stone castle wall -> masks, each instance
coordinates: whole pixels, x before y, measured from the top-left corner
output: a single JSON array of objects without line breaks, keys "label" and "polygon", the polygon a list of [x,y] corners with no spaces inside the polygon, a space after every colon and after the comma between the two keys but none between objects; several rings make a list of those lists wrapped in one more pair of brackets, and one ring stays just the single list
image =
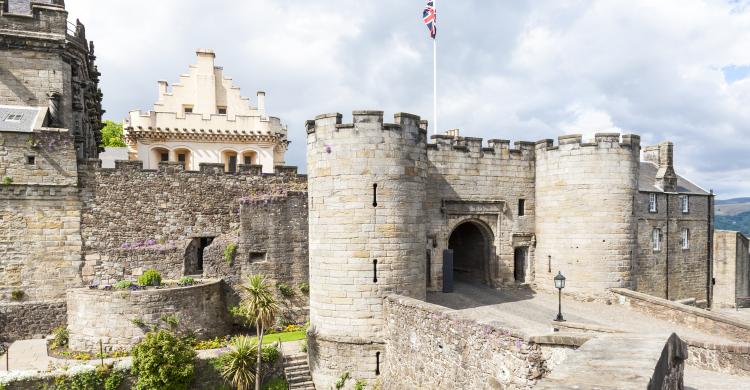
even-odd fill
[{"label": "stone castle wall", "polygon": [[155,259],[161,257],[173,260],[156,262],[166,274],[176,276],[184,275],[184,262],[179,261],[180,253],[185,254],[193,238],[216,237],[240,230],[240,205],[242,199],[262,198],[274,193],[283,194],[289,191],[305,191],[306,177],[297,175],[295,169],[280,170],[276,175],[261,175],[254,171],[243,171],[237,174],[225,174],[221,164],[205,164],[202,172],[184,171],[178,163],[162,163],[159,170],[143,170],[141,161],[119,161],[114,169],[101,168],[99,160],[88,162],[80,171],[82,208],[81,225],[85,263],[82,274],[85,283],[135,278],[144,268],[130,264],[134,251],[150,251]]},{"label": "stone castle wall", "polygon": [[714,248],[713,273],[715,281],[712,300],[714,307],[744,307],[748,305],[747,299],[736,300],[738,297],[743,298],[750,297],[750,256],[748,239],[738,232],[717,230],[714,233]]},{"label": "stone castle wall", "polygon": [[[693,298],[704,301],[707,297],[708,267],[708,206],[709,196],[689,195],[689,213],[682,213],[681,195],[669,193],[657,193],[657,213],[649,213],[649,192],[639,192],[636,197],[635,211],[637,220],[637,231],[636,266],[634,274],[636,278],[635,290],[659,297],[674,300]],[[654,250],[652,232],[654,228],[660,229],[662,233],[661,250]],[[689,229],[689,249],[683,249],[681,237],[683,227]]]},{"label": "stone castle wall", "polygon": [[[276,292],[277,300],[282,308],[282,322],[306,323],[308,316],[308,295],[303,286],[309,283],[308,248],[307,238],[308,226],[307,192],[303,191],[290,192],[283,196],[269,196],[241,202],[239,234],[233,232],[216,238],[204,253],[204,276],[223,278],[228,288],[227,300],[229,305],[237,304],[240,297],[238,285],[246,283],[248,276],[255,274],[265,275]],[[237,250],[234,258],[228,261],[225,255],[225,250],[229,244],[237,244]],[[293,290],[292,296],[285,296],[277,286],[281,283],[285,284]]]},{"label": "stone castle wall", "polygon": [[186,287],[131,291],[109,291],[85,288],[69,290],[67,294],[67,323],[70,334],[69,345],[72,350],[98,352],[100,340],[105,351],[128,350],[140,341],[153,325],[166,326],[163,317],[176,315],[179,322],[178,328],[194,331],[198,337],[213,337],[227,334],[228,319],[220,280],[207,280],[202,284]]},{"label": "stone castle wall", "polygon": [[24,302],[4,304],[0,305],[0,342],[28,338],[40,338],[52,333],[55,328],[66,324],[66,303],[63,298],[62,300],[50,300],[30,302]]},{"label": "stone castle wall", "polygon": [[341,124],[341,114],[322,115],[308,122],[309,228],[310,262],[310,320],[313,330],[309,341],[311,369],[316,388],[330,387],[346,369],[352,377],[373,381],[376,375],[373,365],[383,336],[383,311],[382,296],[394,292],[421,299],[425,299],[425,260],[426,238],[424,211],[425,184],[427,175],[426,130],[421,127],[420,118],[409,114],[395,114],[393,124],[383,123],[383,111],[354,111],[352,124]]},{"label": "stone castle wall", "polygon": [[632,135],[624,135],[621,140],[619,134],[597,134],[593,143],[583,143],[580,135],[560,136],[558,146],[553,146],[552,140],[538,142],[536,148],[536,204],[535,227],[537,243],[536,256],[543,259],[550,256],[550,264],[537,261],[536,266],[536,283],[539,288],[550,289],[554,287],[553,278],[559,269],[567,278],[566,291],[587,294],[599,294],[612,287],[630,287],[634,284],[633,255],[636,244],[636,222],[634,216],[634,199],[637,189],[640,146],[640,137]]},{"label": "stone castle wall", "polygon": [[[23,301],[32,301],[63,298],[66,288],[80,285],[79,269],[81,265],[80,250],[80,203],[77,197],[76,157],[74,153],[70,134],[66,132],[46,131],[31,133],[0,132],[0,177],[8,177],[12,184],[0,184],[0,302],[11,301],[11,291],[23,291]],[[28,164],[27,156],[34,156],[34,164]]]},{"label": "stone castle wall", "polygon": [[[437,135],[432,137],[436,142],[428,146],[429,175],[427,185],[426,212],[428,216],[428,235],[435,243],[430,248],[430,285],[434,290],[442,287],[442,252],[448,248],[449,239],[454,228],[466,221],[483,224],[486,230],[492,232],[490,257],[486,265],[486,280],[490,285],[514,281],[514,248],[522,245],[530,249],[526,264],[533,263],[534,246],[532,241],[534,233],[534,179],[535,175],[533,143],[517,142],[514,148],[510,148],[510,142],[503,140],[488,140],[489,147],[482,147],[482,138],[456,137],[448,135]],[[525,200],[525,213],[522,217],[518,215],[518,199]],[[523,270],[526,280],[533,280],[533,267]],[[445,202],[457,202],[454,206]]]},{"label": "stone castle wall", "polygon": [[494,324],[485,324],[451,315],[447,308],[405,297],[389,296],[385,301],[386,342],[385,359],[381,359],[384,389],[528,389],[549,370],[540,345],[528,342],[526,336]]}]

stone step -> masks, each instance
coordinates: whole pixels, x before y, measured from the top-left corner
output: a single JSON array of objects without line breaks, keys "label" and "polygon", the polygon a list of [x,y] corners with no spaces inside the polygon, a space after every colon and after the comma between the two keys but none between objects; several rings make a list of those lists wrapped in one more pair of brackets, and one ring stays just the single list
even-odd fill
[{"label": "stone step", "polygon": [[289,390],[303,389],[304,390],[316,390],[312,381],[307,381],[309,382],[305,382],[293,384],[289,383]]},{"label": "stone step", "polygon": [[309,367],[305,366],[298,366],[296,367],[286,367],[285,366],[284,371],[288,373],[303,372],[309,372]]},{"label": "stone step", "polygon": [[287,378],[288,382],[293,383],[291,382],[297,383],[301,382],[310,381],[311,380],[311,376],[307,375],[308,376],[287,376]]},{"label": "stone step", "polygon": [[297,362],[288,362],[284,365],[288,367],[291,366],[303,366],[308,367],[308,362],[306,361],[301,361]]}]

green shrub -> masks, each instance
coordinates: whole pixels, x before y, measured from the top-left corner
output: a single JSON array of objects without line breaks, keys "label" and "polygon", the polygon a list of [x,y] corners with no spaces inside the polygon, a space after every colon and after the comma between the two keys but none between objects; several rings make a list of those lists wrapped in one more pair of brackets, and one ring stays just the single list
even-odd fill
[{"label": "green shrub", "polygon": [[160,286],[162,278],[159,272],[153,269],[149,269],[144,271],[142,275],[138,277],[138,284],[142,286]]},{"label": "green shrub", "polygon": [[11,293],[11,299],[15,301],[19,301],[22,300],[25,295],[25,293],[21,290],[13,290]]},{"label": "green shrub", "polygon": [[128,280],[120,280],[113,286],[117,289],[126,289],[132,286],[132,282]]},{"label": "green shrub", "polygon": [[349,374],[348,372],[344,372],[338,379],[335,383],[335,388],[338,390],[342,389],[349,378]]},{"label": "green shrub", "polygon": [[110,364],[105,366],[100,366],[95,370],[81,372],[69,377],[65,376],[57,377],[54,381],[54,389],[79,390],[117,390],[124,379],[124,375],[121,371],[113,370]]},{"label": "green shrub", "polygon": [[221,355],[218,359],[220,374],[224,380],[230,383],[239,390],[246,389],[250,389],[255,382],[257,351],[257,340],[248,336],[239,336],[233,340],[232,347],[228,353]]},{"label": "green shrub", "polygon": [[134,318],[130,320],[132,324],[138,327],[142,327],[146,325],[145,324],[144,321],[140,318]]},{"label": "green shrub", "polygon": [[303,283],[299,283],[298,286],[299,289],[303,294],[308,295],[309,293],[309,284],[304,282]]},{"label": "green shrub", "polygon": [[365,380],[361,379],[357,379],[354,385],[354,390],[364,390],[367,384],[367,383]]},{"label": "green shrub", "polygon": [[282,282],[278,282],[276,285],[277,288],[281,294],[283,296],[288,298],[294,295],[294,290],[287,284]]},{"label": "green shrub", "polygon": [[49,346],[53,349],[64,348],[68,346],[69,336],[69,332],[66,326],[59,326],[53,330],[53,338]]},{"label": "green shrub", "polygon": [[283,378],[274,378],[270,380],[263,386],[263,390],[287,390],[289,389],[289,385],[287,381]]},{"label": "green shrub", "polygon": [[178,285],[185,286],[189,286],[195,284],[195,281],[193,277],[187,276],[182,276],[178,281]]},{"label": "green shrub", "polygon": [[179,319],[177,315],[175,314],[171,314],[167,315],[163,315],[161,318],[162,321],[167,324],[170,328],[171,329],[176,329],[179,324]]},{"label": "green shrub", "polygon": [[13,181],[12,177],[6,176],[4,178],[3,176],[2,183],[4,185],[9,185],[13,183]]},{"label": "green shrub", "polygon": [[280,353],[277,347],[273,345],[262,346],[261,356],[262,362],[270,366],[274,365],[279,358],[280,357]]},{"label": "green shrub", "polygon": [[192,347],[189,339],[177,336],[169,330],[161,329],[154,331],[148,332],[143,340],[133,348],[132,354],[133,358],[132,367],[132,372],[137,376],[137,380],[133,388],[137,390],[149,390],[153,389],[176,390],[189,389],[195,372],[194,361],[196,354]]},{"label": "green shrub", "polygon": [[227,244],[224,251],[224,257],[226,262],[231,265],[235,257],[237,249],[237,244],[232,242],[232,243]]},{"label": "green shrub", "polygon": [[301,344],[300,351],[300,352],[307,353],[308,351],[308,344],[307,339],[304,339]]}]

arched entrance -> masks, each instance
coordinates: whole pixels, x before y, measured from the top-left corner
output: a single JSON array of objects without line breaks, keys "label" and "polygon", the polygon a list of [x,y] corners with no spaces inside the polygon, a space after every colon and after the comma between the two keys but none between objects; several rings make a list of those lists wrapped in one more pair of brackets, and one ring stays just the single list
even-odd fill
[{"label": "arched entrance", "polygon": [[489,256],[491,239],[488,235],[478,223],[473,221],[467,221],[459,225],[454,229],[449,238],[448,247],[453,250],[453,275],[455,280],[462,281],[486,283],[489,284]]}]

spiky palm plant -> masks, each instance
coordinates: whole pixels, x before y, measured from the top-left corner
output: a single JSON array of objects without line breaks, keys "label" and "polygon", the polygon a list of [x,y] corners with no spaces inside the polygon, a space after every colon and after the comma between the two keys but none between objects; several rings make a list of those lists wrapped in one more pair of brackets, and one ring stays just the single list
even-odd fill
[{"label": "spiky palm plant", "polygon": [[256,374],[255,364],[257,352],[256,351],[256,343],[260,345],[257,341],[250,337],[244,336],[240,336],[234,339],[231,350],[227,353],[221,356],[221,376],[239,390],[249,390],[253,383],[257,381]]},{"label": "spiky palm plant", "polygon": [[258,336],[257,353],[257,363],[255,373],[256,377],[255,382],[255,389],[260,390],[262,347],[262,341],[265,329],[273,325],[279,312],[279,307],[276,302],[273,292],[273,288],[263,275],[249,275],[247,284],[243,285],[244,296],[241,305],[251,321],[255,323]]}]

